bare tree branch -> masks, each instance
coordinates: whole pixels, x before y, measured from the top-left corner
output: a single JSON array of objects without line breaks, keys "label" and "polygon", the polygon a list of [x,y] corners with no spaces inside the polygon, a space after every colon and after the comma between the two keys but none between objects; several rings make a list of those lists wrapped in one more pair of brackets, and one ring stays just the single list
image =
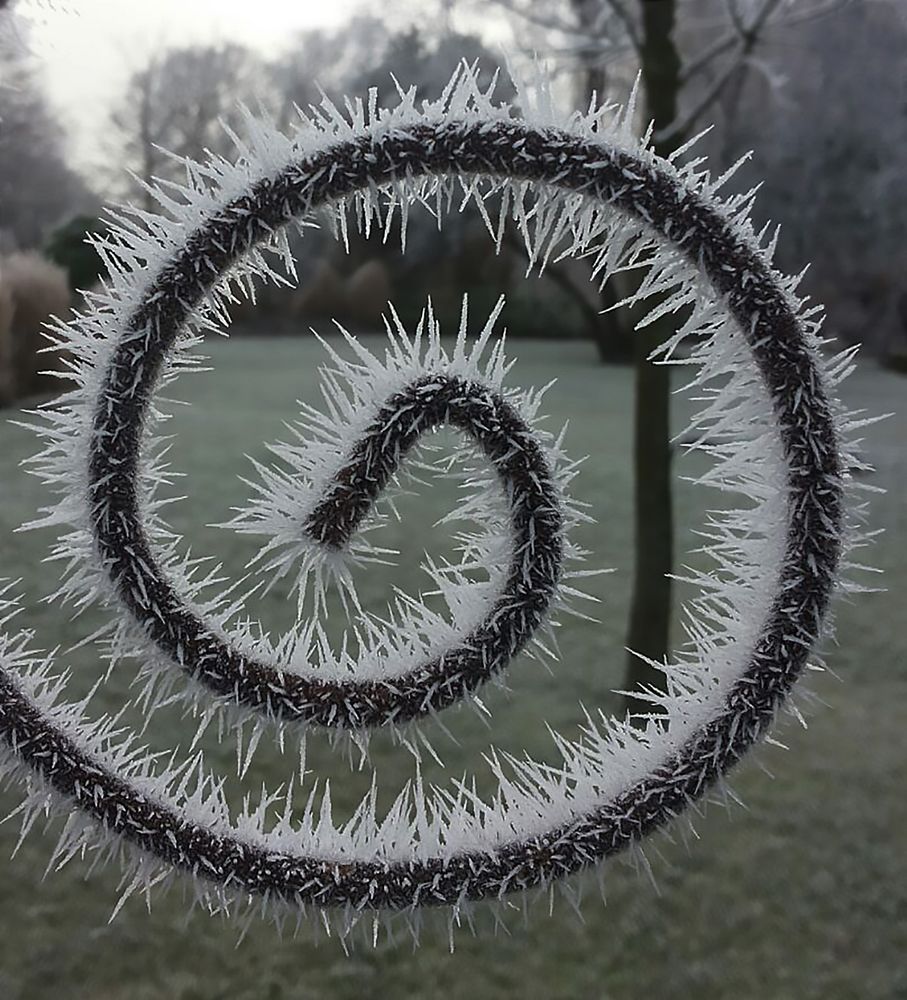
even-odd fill
[{"label": "bare tree branch", "polygon": [[[749,55],[759,40],[762,30],[782,0],[765,0],[749,25],[741,25],[741,32],[735,35],[736,58],[729,64],[702,96],[695,106],[678,119],[656,133],[655,138],[657,142],[670,145],[673,139],[678,138],[690,132],[704,113],[718,100],[729,82],[738,71],[745,71]],[[729,0],[730,5],[734,7],[733,0]]]},{"label": "bare tree branch", "polygon": [[[688,60],[681,74],[681,83],[685,85],[691,79],[708,67],[715,59],[728,52],[743,45],[751,35],[757,20],[761,18],[762,11],[748,29],[739,16],[739,9],[733,0],[725,0],[734,29],[724,34],[695,56]],[[789,27],[815,20],[836,12],[852,4],[854,0],[821,0],[809,9],[801,9],[794,13],[788,13],[769,24],[762,20],[755,30],[763,34],[771,27]],[[732,15],[731,10],[737,13]]]},{"label": "bare tree branch", "polygon": [[787,27],[810,22],[835,13],[853,4],[854,0],[827,0],[827,2],[820,2],[810,9],[800,10],[796,13],[790,14],[779,20],[778,24]]},{"label": "bare tree branch", "polygon": [[587,68],[606,64],[609,59],[633,50],[632,44],[627,40],[625,44],[615,43],[604,46],[596,40],[589,41],[563,47],[553,46],[545,49],[545,52],[554,56],[571,57],[582,61],[582,65]]},{"label": "bare tree branch", "polygon": [[740,40],[736,32],[731,32],[718,39],[711,45],[689,61],[683,70],[680,79],[681,85],[685,85],[692,78],[712,63],[714,59],[729,51],[739,45]]},{"label": "bare tree branch", "polygon": [[495,5],[502,9],[514,14],[527,22],[544,29],[569,34],[576,34],[576,25],[565,19],[554,18],[540,14],[536,9],[519,4],[511,0],[494,0]]},{"label": "bare tree branch", "polygon": [[730,20],[739,39],[744,39],[746,30],[737,2],[737,0],[725,0],[725,6]]},{"label": "bare tree branch", "polygon": [[729,64],[715,80],[692,109],[663,129],[657,130],[654,136],[656,142],[668,146],[672,145],[674,138],[679,138],[693,130],[697,122],[702,116],[721,96],[731,79],[739,72],[745,70],[746,60],[742,58]]},{"label": "bare tree branch", "polygon": [[637,27],[623,0],[606,0],[607,3],[618,18],[623,24],[628,37],[634,49],[638,52],[641,44]]},{"label": "bare tree branch", "polygon": [[[543,13],[531,4],[524,5],[512,0],[494,0],[496,6],[515,15],[527,23],[544,30],[556,32],[577,40],[575,43],[561,48],[553,47],[547,50],[556,55],[575,54],[583,57],[583,49],[598,53],[604,49],[621,52],[629,48],[639,52],[638,30],[624,0],[596,0],[588,5],[590,13],[594,11],[594,17],[583,18],[584,0],[574,0],[571,6],[577,13],[579,23]],[[620,22],[625,40],[617,40],[611,28],[608,12]]]}]

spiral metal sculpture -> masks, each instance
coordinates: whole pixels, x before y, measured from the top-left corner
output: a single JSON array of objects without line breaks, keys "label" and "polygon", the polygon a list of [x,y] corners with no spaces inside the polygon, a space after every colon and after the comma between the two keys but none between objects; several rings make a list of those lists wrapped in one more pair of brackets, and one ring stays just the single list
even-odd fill
[{"label": "spiral metal sculpture", "polygon": [[[661,361],[683,340],[706,404],[692,425],[713,461],[706,483],[744,495],[742,508],[715,516],[709,530],[715,569],[694,576],[702,594],[691,608],[691,642],[665,670],[665,691],[648,723],[591,718],[579,741],[559,740],[560,768],[527,761],[494,762],[499,790],[486,802],[461,783],[444,790],[407,789],[383,818],[369,795],[349,823],[336,827],[328,809],[309,806],[301,820],[266,821],[267,803],[234,819],[213,776],[190,782],[185,768],[159,767],[109,720],[88,720],[84,704],[69,705],[52,659],[32,651],[30,633],[11,631],[0,643],[0,740],[6,751],[5,771],[26,785],[25,821],[47,807],[71,813],[58,853],[70,857],[83,843],[113,845],[127,867],[127,889],[142,888],[175,871],[187,874],[208,907],[230,909],[241,899],[264,899],[278,911],[317,909],[345,932],[364,914],[467,905],[558,882],[640,842],[712,788],[770,728],[821,635],[848,537],[845,501],[848,419],[831,395],[851,358],[820,353],[819,316],[771,264],[774,245],[747,220],[752,195],[724,198],[698,161],[661,160],[632,134],[633,111],[604,106],[562,122],[543,102],[521,119],[493,100],[464,68],[437,102],[419,104],[409,91],[392,111],[354,101],[345,117],[326,102],[288,136],[251,116],[237,162],[186,163],[187,184],[177,195],[154,189],[163,214],[115,213],[113,237],[99,245],[112,278],[85,313],[57,331],[76,387],[38,416],[44,447],[35,467],[58,497],[38,524],[56,526],[69,568],[58,595],[79,605],[98,600],[114,612],[113,656],[138,661],[151,706],[178,692],[209,719],[288,730],[327,726],[359,737],[370,727],[398,728],[474,696],[485,682],[506,670],[571,593],[571,561],[581,556],[569,530],[584,515],[568,495],[575,468],[535,422],[540,396],[504,388],[507,364],[493,328],[500,306],[474,340],[465,319],[453,352],[446,351],[432,316],[411,337],[395,319],[383,361],[347,337],[351,361],[332,349],[327,412],[305,411],[298,444],[276,449],[282,465],[262,469],[257,494],[231,526],[266,538],[260,562],[275,577],[294,575],[300,601],[336,582],[357,612],[351,568],[373,555],[360,531],[404,460],[427,433],[446,423],[459,431],[475,485],[461,512],[495,527],[471,536],[465,561],[486,566],[490,580],[478,588],[461,565],[433,569],[452,621],[414,603],[401,604],[390,624],[359,616],[360,658],[331,654],[318,622],[303,623],[281,644],[237,623],[231,597],[210,598],[163,521],[155,391],[187,366],[202,331],[227,323],[226,307],[251,276],[279,278],[271,254],[293,271],[285,228],[328,207],[343,235],[350,211],[366,233],[422,203],[443,218],[457,192],[482,213],[497,244],[509,218],[519,227],[534,265],[557,253],[591,255],[598,281],[630,266],[646,270],[632,301],[657,295],[654,315],[686,308],[688,315]],[[487,214],[489,197],[498,198],[499,219]]]}]

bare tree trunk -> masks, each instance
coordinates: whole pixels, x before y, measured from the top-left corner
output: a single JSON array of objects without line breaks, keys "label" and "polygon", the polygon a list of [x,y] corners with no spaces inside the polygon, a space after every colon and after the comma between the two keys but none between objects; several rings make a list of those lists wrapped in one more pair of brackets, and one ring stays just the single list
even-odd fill
[{"label": "bare tree trunk", "polygon": [[[649,362],[648,355],[675,329],[670,315],[634,334],[635,385],[634,448],[635,569],[627,638],[629,653],[625,689],[664,688],[664,675],[634,653],[661,664],[668,654],[672,599],[673,531],[671,472],[669,368]],[[675,0],[642,0],[641,68],[647,118],[654,120],[656,131],[671,124],[676,118],[681,64],[674,40]],[[652,705],[630,694],[625,705],[630,712],[652,712]],[[665,156],[670,150],[656,144],[656,151]]]},{"label": "bare tree trunk", "polygon": [[[627,363],[633,361],[633,332],[612,310],[619,298],[613,285],[608,283],[599,292],[600,311],[589,321],[589,331],[598,353],[599,359],[604,363]],[[607,85],[606,72],[603,63],[593,57],[587,58],[582,70],[580,103],[588,104],[594,93],[599,101],[603,101]],[[583,31],[590,35],[594,32],[600,9],[600,0],[572,0],[573,10]]]},{"label": "bare tree trunk", "polygon": [[[139,139],[141,151],[141,179],[148,185],[153,185],[154,169],[154,146],[155,138],[152,134],[151,122],[152,112],[152,97],[151,90],[156,67],[152,62],[143,81],[139,114]],[[149,213],[154,211],[154,200],[147,188],[143,188],[141,194],[143,209]]]},{"label": "bare tree trunk", "polygon": [[[616,313],[611,311],[618,300],[618,295],[612,283],[607,283],[598,291],[601,311],[591,329],[592,336],[597,348],[599,359],[604,363],[626,363],[632,361],[634,356],[633,333],[626,323],[622,323]],[[585,87],[587,99],[591,99],[592,93],[596,94],[600,102],[604,97],[606,86],[606,79],[604,67],[600,65],[592,65],[585,69]]]}]

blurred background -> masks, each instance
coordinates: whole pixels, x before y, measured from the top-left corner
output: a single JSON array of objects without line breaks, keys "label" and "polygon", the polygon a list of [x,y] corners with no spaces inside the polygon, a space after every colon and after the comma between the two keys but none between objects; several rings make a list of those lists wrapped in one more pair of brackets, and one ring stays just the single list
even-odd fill
[{"label": "blurred background", "polygon": [[[416,951],[404,940],[346,954],[338,942],[279,936],[269,924],[255,925],[239,945],[235,926],[195,914],[174,890],[151,909],[132,899],[109,925],[118,873],[78,862],[40,883],[55,833],[34,833],[0,870],[0,1000],[133,998],[576,997],[894,998],[907,996],[907,826],[903,598],[907,572],[907,7],[905,0],[385,0],[381,3],[212,0],[10,0],[0,3],[0,409],[0,572],[29,594],[28,624],[46,647],[74,648],[102,620],[38,602],[53,589],[59,568],[42,562],[52,539],[13,532],[47,500],[19,463],[37,449],[33,434],[15,422],[24,410],[60,391],[42,348],[41,323],[66,313],[105,275],[85,235],[105,232],[102,205],[115,200],[155,210],[145,184],[182,178],[182,167],[165,153],[233,155],[225,124],[241,132],[239,101],[287,126],[301,108],[377,86],[381,103],[396,103],[396,79],[436,98],[460,61],[476,62],[486,83],[500,65],[525,78],[541,58],[565,114],[602,98],[623,102],[639,77],[639,131],[654,121],[654,146],[665,156],[711,125],[690,155],[708,155],[715,176],[754,150],[729,185],[741,192],[761,182],[754,221],[781,224],[777,265],[796,273],[812,262],[800,288],[827,309],[826,331],[842,345],[863,344],[857,372],[842,389],[846,404],[893,416],[865,431],[866,484],[886,491],[872,501],[872,524],[885,532],[863,561],[885,570],[885,591],[837,606],[837,640],[801,707],[809,723],[782,726],[787,751],[762,747],[734,778],[735,798],[697,818],[698,839],[655,837],[644,865],[609,867],[607,905],[591,883],[579,914],[564,900],[536,902],[504,930],[490,920],[456,934],[453,955],[443,925],[428,926]],[[454,332],[464,291],[478,324],[502,291],[515,381],[526,386],[559,379],[546,398],[552,428],[569,420],[568,449],[588,457],[575,490],[599,522],[582,529],[580,541],[616,573],[591,581],[599,622],[567,620],[553,674],[533,664],[515,667],[508,691],[490,692],[494,734],[463,712],[438,739],[449,772],[473,768],[488,745],[552,755],[542,719],[569,735],[582,721],[581,702],[621,713],[637,701],[615,692],[658,681],[626,647],[658,660],[682,640],[683,587],[666,577],[696,563],[704,510],[722,503],[691,486],[703,459],[684,453],[682,432],[693,406],[677,377],[645,357],[678,323],[670,316],[634,337],[632,314],[608,310],[630,287],[593,285],[585,261],[564,261],[528,278],[522,242],[509,232],[498,255],[477,214],[466,212],[437,225],[428,214],[413,215],[404,255],[397,240],[352,236],[348,252],[325,226],[294,238],[299,286],[261,288],[256,304],[236,307],[230,340],[204,345],[214,371],[179,384],[180,407],[172,418],[174,468],[191,471],[171,520],[197,551],[213,553],[229,575],[241,575],[254,547],[213,528],[247,493],[241,478],[305,400],[315,400],[323,351],[309,330],[329,336],[335,318],[378,350],[388,300],[412,324],[430,296],[443,327]],[[442,482],[427,495],[402,498],[402,519],[383,528],[383,542],[402,551],[398,566],[362,583],[367,610],[380,611],[390,585],[419,589],[421,555],[454,546],[434,525],[453,496]],[[351,809],[369,783],[316,743],[310,752],[313,772],[334,777],[335,809]],[[156,714],[147,733],[155,750],[188,744],[196,728],[175,710]],[[408,753],[378,739],[373,756],[391,797],[414,769]],[[246,783],[283,781],[289,765],[280,747],[263,747]],[[88,690],[98,675],[97,653],[84,647],[67,654],[76,690]],[[98,695],[99,711],[129,708],[129,678],[119,671]],[[255,609],[270,626],[288,625],[286,596],[273,592]],[[229,772],[233,749],[209,737],[208,758]],[[19,839],[15,818],[0,826],[0,853],[9,856]],[[502,101],[518,100],[505,72],[495,91]],[[0,814],[16,809],[14,789],[0,793]]]}]

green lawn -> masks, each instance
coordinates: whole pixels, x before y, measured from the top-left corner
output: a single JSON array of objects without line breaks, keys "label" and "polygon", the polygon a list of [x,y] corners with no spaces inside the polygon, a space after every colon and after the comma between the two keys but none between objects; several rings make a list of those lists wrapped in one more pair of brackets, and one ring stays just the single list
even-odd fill
[{"label": "green lawn", "polygon": [[[0,874],[0,1000],[289,1000],[293,998],[575,998],[890,998],[907,996],[907,796],[907,635],[903,612],[907,573],[907,381],[866,364],[845,388],[849,402],[900,415],[867,431],[867,454],[888,494],[874,502],[874,524],[887,532],[869,559],[886,570],[888,591],[838,606],[840,645],[829,652],[833,675],[818,676],[808,731],[787,724],[783,737],[791,751],[762,747],[733,779],[746,808],[709,808],[690,844],[657,837],[648,850],[657,887],[626,864],[609,867],[605,906],[591,880],[580,920],[565,901],[535,903],[525,924],[516,915],[506,936],[484,923],[478,936],[459,932],[453,956],[441,929],[428,930],[415,953],[405,942],[344,954],[339,944],[279,937],[270,924],[256,924],[238,947],[235,926],[197,914],[187,922],[179,890],[156,899],[150,915],[136,898],[109,924],[119,872],[86,873],[80,861],[40,882],[55,834],[34,831]],[[582,720],[580,705],[614,707],[624,663],[622,640],[630,582],[630,384],[627,370],[597,367],[591,346],[579,343],[512,343],[519,360],[512,379],[526,385],[560,378],[547,399],[552,427],[570,418],[570,453],[591,456],[575,487],[599,521],[582,534],[600,564],[618,571],[592,581],[602,624],[568,620],[562,632],[562,662],[551,672],[529,660],[514,665],[507,690],[489,692],[496,746],[552,755],[542,719],[568,733]],[[240,573],[253,545],[206,524],[222,520],[245,493],[246,454],[263,455],[262,443],[277,439],[298,398],[314,400],[321,349],[310,340],[260,338],[210,344],[215,371],[182,379],[176,394],[194,404],[177,410],[173,464],[188,474],[180,490],[190,496],[171,516],[198,552],[216,554],[231,576]],[[3,577],[21,577],[29,600],[28,622],[45,645],[72,645],[92,624],[37,602],[59,572],[40,561],[49,539],[11,531],[42,503],[41,485],[17,467],[36,447],[28,431],[0,425],[0,530]],[[416,591],[424,582],[417,565],[424,550],[440,551],[446,541],[430,528],[451,497],[444,487],[404,501],[401,522],[388,524],[382,540],[403,552],[398,569],[363,577],[365,603],[379,609],[390,580]],[[444,720],[458,743],[438,731],[434,741],[450,772],[477,768],[493,736],[466,710]],[[337,810],[350,809],[371,777],[350,773],[325,744],[312,739],[310,767],[331,776]],[[695,546],[694,528],[715,498],[678,483],[681,552]],[[280,782],[292,770],[295,751],[262,746],[245,786]],[[414,772],[408,753],[378,738],[373,753],[388,794]],[[163,711],[148,730],[156,749],[188,743],[195,726]],[[71,654],[74,690],[88,688],[97,674],[89,649]],[[97,698],[109,710],[128,698],[129,671],[116,675]],[[277,626],[287,615],[285,596],[273,593],[256,612]],[[211,764],[230,769],[233,748],[208,737]],[[0,827],[0,855],[8,858],[19,834],[14,820]],[[17,792],[0,794],[0,814],[16,807]]]}]

